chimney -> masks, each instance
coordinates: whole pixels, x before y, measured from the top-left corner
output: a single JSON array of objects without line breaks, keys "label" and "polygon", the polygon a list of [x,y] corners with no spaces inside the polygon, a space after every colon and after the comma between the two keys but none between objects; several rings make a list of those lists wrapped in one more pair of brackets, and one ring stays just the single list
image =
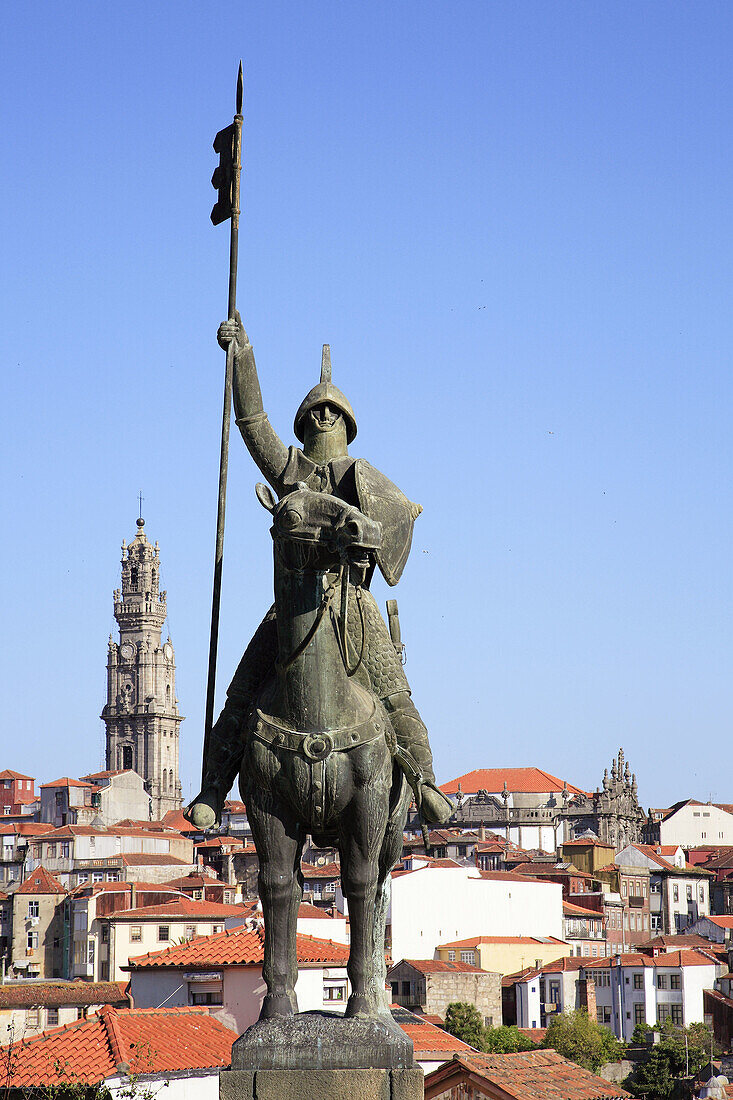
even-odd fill
[{"label": "chimney", "polygon": [[578,989],[579,1007],[585,1009],[592,1020],[596,1020],[596,1001],[595,982],[594,978],[588,976],[586,970],[585,977],[578,980]]},{"label": "chimney", "polygon": [[130,884],[130,908],[134,910],[137,906],[136,884],[132,881]]}]

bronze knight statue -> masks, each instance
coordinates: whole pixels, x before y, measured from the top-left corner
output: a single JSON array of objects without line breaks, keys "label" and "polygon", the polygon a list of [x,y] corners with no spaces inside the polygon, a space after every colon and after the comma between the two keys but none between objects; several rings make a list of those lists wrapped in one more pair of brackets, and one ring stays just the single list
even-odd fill
[{"label": "bronze knight statue", "polygon": [[[255,463],[280,499],[302,488],[342,500],[382,527],[379,548],[365,550],[357,599],[355,586],[343,586],[341,617],[344,627],[345,658],[350,656],[355,668],[354,678],[381,700],[394,732],[393,754],[413,787],[422,818],[431,823],[445,823],[452,811],[452,803],[436,788],[427,730],[411,698],[411,692],[398,653],[368,586],[377,565],[389,585],[397,585],[411,548],[413,525],[422,508],[408,500],[394,484],[363,459],[352,459],[347,448],[358,432],[354,413],[344,394],[332,383],[329,347],[324,345],[320,382],[306,396],[295,415],[294,430],[303,447],[286,447],[270,424],[263,405],[253,350],[237,312],[236,319],[225,322],[218,329],[218,341],[224,350],[234,341],[233,393],[236,422]],[[204,763],[203,788],[186,813],[199,828],[209,828],[219,823],[225,799],[241,767],[251,724],[252,711],[265,682],[272,676],[278,656],[278,639],[275,612],[272,607],[257,629],[242,658],[227,691],[227,701],[212,730]]]}]

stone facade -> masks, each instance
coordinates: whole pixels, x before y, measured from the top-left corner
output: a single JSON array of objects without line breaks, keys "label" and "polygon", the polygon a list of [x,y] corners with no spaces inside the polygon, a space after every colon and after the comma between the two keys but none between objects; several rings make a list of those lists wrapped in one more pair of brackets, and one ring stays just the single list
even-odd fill
[{"label": "stone facade", "polygon": [[613,760],[610,775],[605,769],[601,788],[585,797],[577,795],[566,801],[562,813],[566,823],[566,840],[589,832],[618,851],[629,844],[641,842],[646,815],[639,803],[636,778],[624,757],[623,749],[619,749],[618,757]]},{"label": "stone facade", "polygon": [[[444,784],[443,789],[454,799],[456,807],[449,824],[462,829],[487,829],[509,840],[520,848],[553,852],[564,842],[589,832],[602,841],[611,843],[616,850],[641,840],[646,816],[639,803],[636,780],[620,748],[609,773],[605,771],[601,787],[591,794],[536,769],[506,769],[509,779],[498,792],[485,789],[469,791],[458,786],[457,793]],[[524,772],[536,773],[539,781],[525,787],[518,786]],[[547,781],[544,787],[542,777]]]},{"label": "stone facade", "polygon": [[403,960],[389,969],[387,979],[392,989],[392,1001],[411,1010],[428,1015],[437,1015],[444,1020],[448,1006],[452,1003],[465,1002],[475,1005],[485,1022],[490,1026],[500,1026],[502,1021],[502,1008],[501,975],[469,966],[456,967],[441,961],[433,960]]},{"label": "stone facade", "polygon": [[122,542],[121,588],[114,591],[114,614],[120,629],[119,642],[109,639],[107,670],[107,699],[101,716],[106,726],[106,768],[111,771],[134,770],[142,777],[151,800],[151,814],[154,819],[162,819],[166,812],[182,807],[182,795],[179,774],[179,728],[182,721],[176,697],[174,651],[169,637],[162,644],[161,633],[167,615],[166,592],[159,589],[160,562],[158,544],[150,545],[144,530],[144,520],[140,517],[136,536],[129,546]]}]

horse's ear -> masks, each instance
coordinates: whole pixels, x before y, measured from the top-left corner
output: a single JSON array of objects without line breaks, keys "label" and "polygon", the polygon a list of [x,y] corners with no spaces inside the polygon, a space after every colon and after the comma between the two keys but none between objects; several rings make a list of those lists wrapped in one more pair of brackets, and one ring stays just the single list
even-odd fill
[{"label": "horse's ear", "polygon": [[257,483],[255,491],[258,499],[265,509],[272,513],[276,506],[276,501],[271,489],[263,483]]}]

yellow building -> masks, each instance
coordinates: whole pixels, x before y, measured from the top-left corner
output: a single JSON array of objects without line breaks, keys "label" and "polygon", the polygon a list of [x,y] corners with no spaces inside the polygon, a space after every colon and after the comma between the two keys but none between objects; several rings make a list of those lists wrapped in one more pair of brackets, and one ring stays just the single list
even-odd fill
[{"label": "yellow building", "polygon": [[591,837],[564,842],[561,846],[562,859],[589,874],[594,875],[599,868],[604,868],[613,863],[616,850],[613,844],[606,843]]},{"label": "yellow building", "polygon": [[439,945],[437,949],[438,959],[448,962],[458,961],[477,966],[484,970],[495,972],[505,975],[515,973],[527,967],[540,967],[559,958],[571,956],[571,945],[553,937],[528,937],[476,936]]}]

